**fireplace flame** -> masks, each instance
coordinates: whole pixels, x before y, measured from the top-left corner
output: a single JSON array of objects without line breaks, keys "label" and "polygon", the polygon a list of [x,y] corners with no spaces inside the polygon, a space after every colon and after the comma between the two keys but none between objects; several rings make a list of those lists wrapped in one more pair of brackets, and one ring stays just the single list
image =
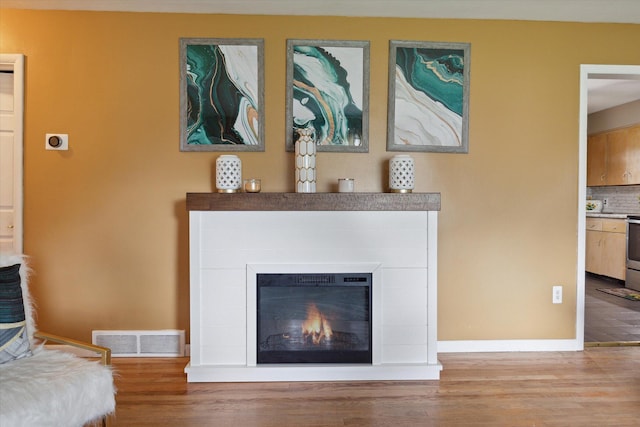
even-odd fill
[{"label": "fireplace flame", "polygon": [[331,340],[333,333],[330,323],[327,320],[324,314],[320,312],[315,304],[312,303],[307,306],[307,317],[302,326],[302,330],[305,341],[311,341],[314,345],[318,345],[324,340]]}]

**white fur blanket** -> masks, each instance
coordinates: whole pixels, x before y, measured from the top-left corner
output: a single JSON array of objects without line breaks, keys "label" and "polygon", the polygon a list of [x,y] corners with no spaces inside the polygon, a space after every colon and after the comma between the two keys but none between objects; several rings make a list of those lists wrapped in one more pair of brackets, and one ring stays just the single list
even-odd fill
[{"label": "white fur blanket", "polygon": [[96,362],[59,351],[41,348],[35,348],[33,356],[16,360],[0,365],[0,426],[24,427],[31,426],[81,426],[114,411],[115,403],[113,379],[111,369]]},{"label": "white fur blanket", "polygon": [[36,347],[32,337],[35,329],[34,312],[28,289],[28,276],[29,270],[24,255],[0,254],[0,267],[21,263],[22,290],[27,321],[27,330],[32,346],[33,356],[23,358],[0,364],[0,427],[6,427],[55,427],[70,427],[81,426],[115,410],[115,391],[111,369],[96,362],[59,351]]}]

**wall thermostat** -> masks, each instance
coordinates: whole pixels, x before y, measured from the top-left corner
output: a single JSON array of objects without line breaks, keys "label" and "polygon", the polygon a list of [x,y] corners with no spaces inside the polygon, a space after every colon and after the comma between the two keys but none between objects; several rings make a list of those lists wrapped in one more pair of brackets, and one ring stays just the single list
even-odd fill
[{"label": "wall thermostat", "polygon": [[45,143],[45,148],[48,150],[68,150],[68,134],[46,134]]}]

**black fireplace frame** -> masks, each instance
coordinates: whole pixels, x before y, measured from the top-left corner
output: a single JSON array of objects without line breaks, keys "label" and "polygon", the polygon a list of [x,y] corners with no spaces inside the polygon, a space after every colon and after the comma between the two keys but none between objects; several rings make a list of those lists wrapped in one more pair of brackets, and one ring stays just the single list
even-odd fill
[{"label": "black fireplace frame", "polygon": [[[372,305],[373,295],[373,274],[369,272],[363,273],[258,273],[256,279],[257,286],[256,323],[256,360],[258,365],[272,364],[363,364],[372,365],[373,331]],[[364,350],[335,350],[329,351],[321,350],[317,351],[313,350],[297,351],[260,350],[261,331],[260,290],[262,286],[280,287],[357,287],[366,289],[367,298],[368,326],[368,348]]]}]

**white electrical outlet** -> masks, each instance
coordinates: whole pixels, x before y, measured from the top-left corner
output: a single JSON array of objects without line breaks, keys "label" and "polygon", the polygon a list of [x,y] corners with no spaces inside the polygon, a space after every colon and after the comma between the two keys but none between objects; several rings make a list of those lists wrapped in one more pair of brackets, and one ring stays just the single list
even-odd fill
[{"label": "white electrical outlet", "polygon": [[608,204],[608,198],[603,198],[602,200],[603,206],[607,206]]},{"label": "white electrical outlet", "polygon": [[559,285],[557,286],[553,286],[552,296],[552,300],[553,304],[561,304],[562,302],[562,287],[563,286]]}]

